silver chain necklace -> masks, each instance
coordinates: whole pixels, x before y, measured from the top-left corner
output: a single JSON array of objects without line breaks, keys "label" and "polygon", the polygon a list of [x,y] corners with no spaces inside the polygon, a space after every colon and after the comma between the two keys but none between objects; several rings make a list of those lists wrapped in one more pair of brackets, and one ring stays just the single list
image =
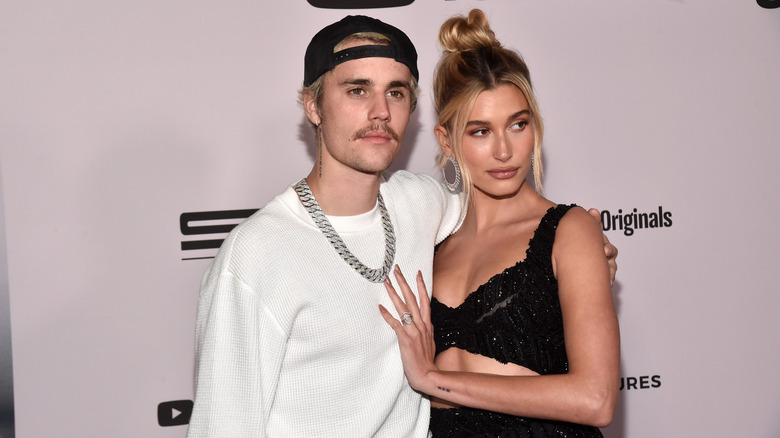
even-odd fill
[{"label": "silver chain necklace", "polygon": [[303,205],[316,225],[325,236],[342,259],[366,279],[372,282],[378,283],[384,280],[392,265],[395,251],[395,240],[394,229],[383,201],[382,195],[378,192],[377,200],[382,222],[385,238],[385,253],[383,269],[373,269],[366,266],[353,255],[329,221],[316,200],[304,178],[293,186]]}]

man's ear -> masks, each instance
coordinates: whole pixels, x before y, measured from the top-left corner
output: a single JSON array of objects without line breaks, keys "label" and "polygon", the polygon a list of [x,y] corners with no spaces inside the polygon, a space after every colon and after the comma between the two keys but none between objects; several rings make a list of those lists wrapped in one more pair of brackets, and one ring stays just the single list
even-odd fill
[{"label": "man's ear", "polygon": [[445,127],[441,125],[436,125],[434,128],[434,133],[439,143],[441,148],[445,155],[450,156],[454,156],[449,140],[449,135]]},{"label": "man's ear", "polygon": [[321,118],[320,113],[318,109],[312,92],[305,92],[302,97],[304,110],[309,121],[313,124],[318,126],[321,122]]}]

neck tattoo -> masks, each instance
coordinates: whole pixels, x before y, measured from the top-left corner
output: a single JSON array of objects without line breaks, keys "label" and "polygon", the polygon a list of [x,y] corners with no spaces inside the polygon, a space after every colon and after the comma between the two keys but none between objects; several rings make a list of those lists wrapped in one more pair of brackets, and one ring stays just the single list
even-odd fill
[{"label": "neck tattoo", "polygon": [[304,178],[293,186],[303,205],[314,222],[342,259],[363,277],[372,282],[378,283],[384,281],[393,263],[395,251],[395,240],[394,229],[383,201],[382,195],[378,191],[377,201],[381,217],[385,238],[385,254],[383,267],[379,269],[368,268],[353,255],[329,221],[316,200]]}]

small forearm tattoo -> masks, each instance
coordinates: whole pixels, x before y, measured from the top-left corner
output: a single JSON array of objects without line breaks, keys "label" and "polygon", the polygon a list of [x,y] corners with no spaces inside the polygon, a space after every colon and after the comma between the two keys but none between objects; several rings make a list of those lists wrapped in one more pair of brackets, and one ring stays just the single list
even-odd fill
[{"label": "small forearm tattoo", "polygon": [[437,386],[438,389],[445,392],[450,392],[452,391],[448,388],[446,388],[439,386]]}]

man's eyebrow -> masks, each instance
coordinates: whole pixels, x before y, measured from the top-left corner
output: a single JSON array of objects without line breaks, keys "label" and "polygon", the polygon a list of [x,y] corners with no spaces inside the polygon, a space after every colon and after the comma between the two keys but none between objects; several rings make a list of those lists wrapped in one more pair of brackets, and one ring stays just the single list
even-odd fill
[{"label": "man's eyebrow", "polygon": [[398,80],[394,81],[391,81],[388,87],[389,88],[402,88],[411,89],[411,84],[407,81]]},{"label": "man's eyebrow", "polygon": [[[343,86],[361,85],[362,86],[371,86],[375,84],[371,79],[358,77],[356,78],[348,78],[344,80],[341,84]],[[394,80],[389,83],[387,87],[388,89],[393,88],[402,88],[411,89],[411,85],[408,81],[398,80]]]},{"label": "man's eyebrow", "polygon": [[370,79],[364,78],[347,78],[340,84],[343,85],[358,85],[369,86],[373,84],[373,83]]}]

